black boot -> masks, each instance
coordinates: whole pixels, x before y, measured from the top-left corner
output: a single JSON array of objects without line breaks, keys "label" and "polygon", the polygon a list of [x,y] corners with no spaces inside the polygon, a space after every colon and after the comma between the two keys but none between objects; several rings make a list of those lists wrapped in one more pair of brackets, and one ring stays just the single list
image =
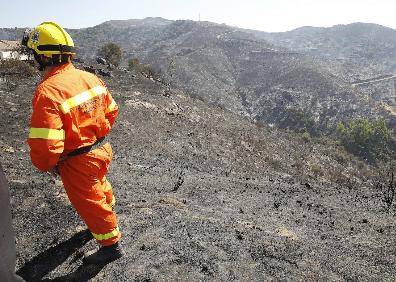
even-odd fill
[{"label": "black boot", "polygon": [[83,262],[89,264],[102,264],[111,262],[121,257],[125,254],[119,243],[118,242],[110,246],[103,246],[97,251],[93,253],[85,255],[83,259]]}]

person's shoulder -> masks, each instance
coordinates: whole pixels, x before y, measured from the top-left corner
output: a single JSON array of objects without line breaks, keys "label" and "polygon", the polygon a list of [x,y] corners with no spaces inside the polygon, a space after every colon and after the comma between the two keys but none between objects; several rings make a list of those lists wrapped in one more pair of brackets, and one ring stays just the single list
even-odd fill
[{"label": "person's shoulder", "polygon": [[43,81],[41,81],[37,86],[35,90],[35,95],[44,95],[52,88],[52,84],[51,81],[47,80]]},{"label": "person's shoulder", "polygon": [[59,101],[58,93],[61,91],[59,87],[59,83],[58,83],[52,79],[47,79],[42,81],[37,85],[37,86],[35,90],[33,100],[44,100]]},{"label": "person's shoulder", "polygon": [[100,81],[100,79],[96,74],[80,69],[75,68],[75,70],[79,75],[83,77],[88,78],[91,80]]},{"label": "person's shoulder", "polygon": [[73,70],[74,73],[77,73],[81,75],[91,76],[95,75],[85,70],[75,67]]}]

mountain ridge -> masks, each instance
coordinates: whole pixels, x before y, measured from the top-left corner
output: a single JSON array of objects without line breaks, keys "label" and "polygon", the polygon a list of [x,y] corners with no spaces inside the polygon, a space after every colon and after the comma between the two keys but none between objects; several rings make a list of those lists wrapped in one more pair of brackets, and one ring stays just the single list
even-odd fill
[{"label": "mountain ridge", "polygon": [[[148,18],[141,20],[131,20],[109,21],[93,27],[75,30],[69,30],[76,44],[79,56],[89,61],[95,60],[97,47],[111,41],[120,45],[123,51],[124,63],[131,58],[137,58],[142,62],[151,66],[167,82],[186,91],[191,95],[249,117],[253,120],[278,124],[288,117],[290,108],[315,117],[316,127],[325,132],[331,132],[338,122],[360,117],[394,119],[383,111],[381,104],[383,97],[389,93],[382,88],[378,95],[378,88],[368,91],[352,87],[351,82],[362,80],[375,76],[383,75],[387,67],[382,65],[383,60],[373,63],[383,52],[374,56],[362,67],[362,61],[370,51],[363,48],[358,50],[363,58],[358,60],[349,60],[350,54],[358,43],[354,43],[342,53],[340,48],[327,47],[334,51],[327,55],[313,54],[304,45],[290,46],[284,42],[295,42],[287,38],[306,29],[316,32],[316,28],[303,28],[287,33],[281,33],[281,40],[278,34],[270,34],[250,31],[209,22],[198,22],[187,20],[172,21],[161,18]],[[364,33],[364,27],[369,27],[373,30],[383,29],[377,25],[355,23],[357,24],[341,25],[330,28],[320,28],[328,33],[332,30],[342,30],[357,29]],[[308,102],[312,107],[308,109],[304,106]],[[324,98],[324,103],[316,103]],[[330,86],[327,90],[322,84]],[[335,49],[340,55],[333,54]],[[332,112],[332,117],[325,117]],[[394,30],[386,29],[393,34]],[[366,32],[368,37],[372,32]],[[374,65],[370,69],[367,65]],[[293,91],[296,86],[298,91]]]},{"label": "mountain ridge", "polygon": [[[299,105],[298,110],[304,111],[302,97],[296,97],[298,103],[291,103],[287,100],[278,101],[283,105],[271,105],[274,97],[280,94],[274,92],[272,88],[285,88],[281,85],[289,82],[278,81],[280,77],[288,78],[287,72],[310,69],[306,74],[313,75],[309,78],[294,81],[296,87],[306,84],[307,80],[314,80],[309,90],[302,87],[301,91],[307,94],[304,99],[320,99],[325,96],[325,89],[320,85],[334,80],[331,95],[340,97],[335,104],[328,101],[333,108],[344,108],[343,112],[339,112],[331,121],[321,119],[318,125],[323,130],[332,130],[339,121],[352,118],[348,113],[356,112],[356,103],[360,104],[354,117],[367,116],[378,117],[382,115],[365,102],[368,97],[360,101],[354,98],[356,90],[349,86],[349,81],[358,79],[360,75],[354,75],[353,80],[346,76],[351,76],[350,67],[340,74],[338,70],[344,67],[335,61],[330,64],[320,58],[311,57],[305,52],[295,52],[267,40],[257,39],[244,30],[237,28],[211,23],[180,20],[172,22],[153,32],[152,38],[146,35],[139,43],[129,41],[128,37],[121,34],[140,33],[135,29],[118,34],[122,39],[111,38],[123,47],[126,57],[136,57],[149,64],[169,81],[195,96],[199,97],[210,103],[214,103],[244,115],[250,115],[252,119],[277,123],[288,115],[287,108]],[[318,107],[314,107],[309,114],[324,117],[324,112]],[[175,70],[170,79],[169,66],[171,60]],[[264,105],[264,115],[255,109],[256,105],[261,109]],[[353,109],[347,106],[353,99],[355,104]],[[277,118],[280,109],[284,113]],[[270,85],[271,81],[275,82],[280,85]],[[358,94],[363,97],[366,93]],[[84,41],[77,36],[77,40]],[[246,80],[251,81],[247,85]],[[138,37],[134,38],[139,41]]]}]

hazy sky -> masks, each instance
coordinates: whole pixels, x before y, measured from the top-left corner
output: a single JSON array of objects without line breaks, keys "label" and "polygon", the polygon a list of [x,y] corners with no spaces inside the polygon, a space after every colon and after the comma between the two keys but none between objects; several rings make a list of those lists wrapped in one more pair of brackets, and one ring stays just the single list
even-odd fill
[{"label": "hazy sky", "polygon": [[139,19],[147,17],[161,17],[172,20],[185,19],[208,21],[246,28],[268,31],[284,31],[303,26],[331,26],[337,24],[346,24],[354,22],[361,22],[376,23],[396,29],[396,0],[245,0],[241,1],[231,0],[202,0],[198,1],[182,0],[137,0],[72,0],[60,1],[0,0],[0,27],[32,27],[44,21],[50,20],[55,21],[68,28],[77,28],[93,26],[108,20],[123,19]]}]

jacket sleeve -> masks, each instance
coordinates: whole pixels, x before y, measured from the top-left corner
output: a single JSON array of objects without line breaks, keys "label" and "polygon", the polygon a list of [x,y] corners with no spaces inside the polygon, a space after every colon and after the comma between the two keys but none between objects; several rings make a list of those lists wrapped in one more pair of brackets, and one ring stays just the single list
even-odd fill
[{"label": "jacket sleeve", "polygon": [[118,115],[119,110],[118,106],[103,81],[101,81],[102,85],[106,88],[105,105],[106,106],[105,115],[106,118],[109,122],[111,126],[112,127]]},{"label": "jacket sleeve", "polygon": [[41,171],[47,171],[55,167],[64,148],[65,133],[57,102],[54,101],[45,95],[45,91],[41,88],[38,88],[32,101],[33,110],[29,134],[28,142],[30,149],[30,155],[32,163]]}]

